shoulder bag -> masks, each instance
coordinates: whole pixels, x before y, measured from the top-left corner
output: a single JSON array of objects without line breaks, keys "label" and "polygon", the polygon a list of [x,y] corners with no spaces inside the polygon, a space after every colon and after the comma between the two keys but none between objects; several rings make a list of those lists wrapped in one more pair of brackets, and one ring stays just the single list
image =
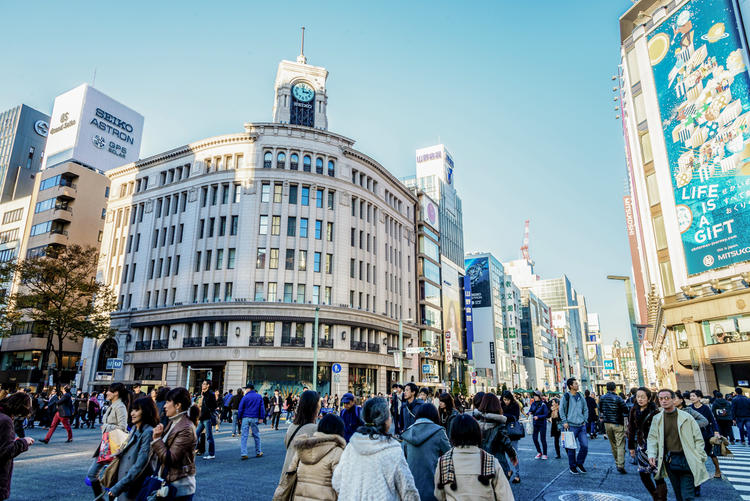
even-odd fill
[{"label": "shoulder bag", "polygon": [[525,436],[525,428],[517,419],[513,419],[508,422],[506,429],[507,429],[507,433],[511,441],[519,440]]}]

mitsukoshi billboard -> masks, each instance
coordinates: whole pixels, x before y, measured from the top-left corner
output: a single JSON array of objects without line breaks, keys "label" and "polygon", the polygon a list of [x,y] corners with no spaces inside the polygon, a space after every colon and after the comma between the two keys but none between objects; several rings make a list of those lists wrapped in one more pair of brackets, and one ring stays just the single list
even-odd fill
[{"label": "mitsukoshi billboard", "polygon": [[750,86],[741,39],[731,0],[693,0],[674,13],[648,36],[648,52],[654,75],[676,205],[678,223],[685,255],[688,274],[695,274],[750,259],[750,119]]}]

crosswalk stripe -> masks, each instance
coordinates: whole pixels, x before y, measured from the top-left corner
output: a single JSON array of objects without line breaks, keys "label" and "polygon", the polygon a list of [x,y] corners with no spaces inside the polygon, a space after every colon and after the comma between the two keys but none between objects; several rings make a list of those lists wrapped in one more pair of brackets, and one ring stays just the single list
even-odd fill
[{"label": "crosswalk stripe", "polygon": [[745,478],[730,476],[727,475],[726,478],[731,482],[743,482],[750,483],[750,478]]},{"label": "crosswalk stripe", "polygon": [[739,491],[750,491],[750,485],[747,486],[743,485],[738,485],[732,484],[735,489]]},{"label": "crosswalk stripe", "polygon": [[750,501],[750,495],[741,495],[741,498],[745,501]]}]

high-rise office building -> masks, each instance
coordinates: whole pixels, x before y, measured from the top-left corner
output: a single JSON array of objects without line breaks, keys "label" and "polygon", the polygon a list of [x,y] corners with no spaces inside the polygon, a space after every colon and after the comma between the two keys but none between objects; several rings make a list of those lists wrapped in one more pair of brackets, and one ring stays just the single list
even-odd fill
[{"label": "high-rise office building", "polygon": [[30,195],[34,184],[34,177],[41,167],[45,144],[48,135],[50,118],[49,116],[26,105],[20,105],[0,113],[0,204]]},{"label": "high-rise office building", "polygon": [[719,388],[724,394],[737,386],[750,388],[750,207],[747,203],[750,166],[750,76],[748,72],[747,35],[743,28],[750,22],[748,1],[718,0],[664,1],[639,0],[620,19],[621,49],[620,93],[629,185],[625,201],[639,323],[648,325],[643,335],[644,352],[653,352],[658,386],[700,388],[705,392]]}]

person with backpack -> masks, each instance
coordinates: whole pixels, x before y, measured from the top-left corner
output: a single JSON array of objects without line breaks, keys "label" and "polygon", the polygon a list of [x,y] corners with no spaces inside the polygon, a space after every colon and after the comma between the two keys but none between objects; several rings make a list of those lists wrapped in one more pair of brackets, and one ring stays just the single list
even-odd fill
[{"label": "person with backpack", "polygon": [[587,473],[584,463],[588,452],[588,438],[585,428],[588,418],[588,408],[585,399],[579,392],[579,384],[575,378],[571,377],[565,382],[568,390],[564,395],[561,402],[559,413],[564,432],[572,432],[578,443],[578,455],[575,448],[566,448],[569,461],[569,470],[571,474],[576,475],[582,473]]},{"label": "person with backpack", "polygon": [[356,405],[353,393],[345,393],[341,399],[342,408],[340,415],[345,425],[344,437],[347,444],[358,428],[364,424],[363,420],[361,418],[361,407]]},{"label": "person with backpack", "polygon": [[434,473],[434,496],[439,501],[460,501],[464,500],[483,501],[514,501],[514,496],[507,479],[501,472],[501,466],[496,457],[481,448],[482,436],[479,423],[469,414],[461,414],[455,418],[451,431],[450,441],[453,447],[440,458]]},{"label": "person with backpack", "polygon": [[479,423],[480,429],[482,433],[482,440],[481,445],[482,449],[494,456],[502,467],[505,474],[509,479],[512,474],[512,470],[508,461],[509,457],[512,464],[518,462],[517,454],[511,443],[510,439],[505,431],[505,426],[508,419],[502,413],[502,408],[499,400],[495,394],[491,393],[484,393],[477,410],[474,411],[473,415]]},{"label": "person with backpack", "polygon": [[725,437],[727,437],[731,444],[735,444],[734,432],[733,434],[732,423],[733,418],[731,410],[731,404],[727,399],[723,397],[720,391],[714,389],[714,400],[711,406],[711,409],[718,425],[720,434]]},{"label": "person with backpack", "polygon": [[444,427],[440,425],[438,412],[434,405],[422,405],[417,409],[415,422],[410,428],[404,431],[401,437],[405,456],[422,501],[435,501],[434,492],[434,473],[439,457],[451,449]]}]

